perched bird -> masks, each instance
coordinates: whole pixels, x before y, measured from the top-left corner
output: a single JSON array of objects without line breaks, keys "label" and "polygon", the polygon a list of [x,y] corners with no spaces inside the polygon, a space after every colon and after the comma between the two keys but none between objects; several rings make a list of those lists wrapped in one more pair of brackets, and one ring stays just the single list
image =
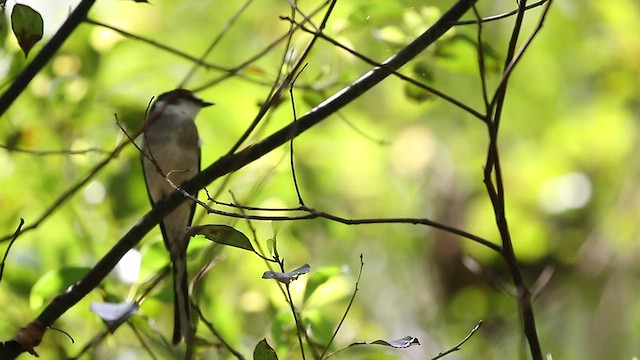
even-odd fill
[{"label": "perched bird", "polygon": [[[167,180],[178,186],[200,172],[200,150],[198,133],[194,120],[201,108],[212,105],[194,96],[189,90],[177,89],[158,96],[148,113],[143,134],[142,159],[143,172],[150,200],[153,205],[175,190]],[[159,223],[165,246],[170,254],[173,270],[174,304],[174,329],[172,341],[176,345],[183,337],[189,340],[193,332],[190,320],[190,306],[186,260],[186,251],[189,239],[185,235],[186,228],[191,225],[196,205],[193,201],[187,200],[169,214]]]}]

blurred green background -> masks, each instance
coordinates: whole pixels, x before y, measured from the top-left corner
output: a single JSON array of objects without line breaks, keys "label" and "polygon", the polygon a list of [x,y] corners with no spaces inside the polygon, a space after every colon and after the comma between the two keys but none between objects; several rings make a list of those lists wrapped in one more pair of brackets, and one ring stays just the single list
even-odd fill
[{"label": "blurred green background", "polygon": [[[540,283],[534,305],[542,348],[556,359],[630,359],[640,355],[640,282],[638,216],[640,208],[638,148],[640,97],[640,4],[632,0],[605,2],[554,1],[544,27],[511,78],[499,137],[507,200],[507,214],[516,250],[529,284]],[[417,336],[421,344],[402,351],[378,347],[349,349],[335,356],[347,359],[425,359],[454,346],[483,318],[483,328],[450,359],[503,359],[528,358],[515,300],[498,288],[512,291],[503,261],[495,253],[476,244],[427,227],[400,224],[345,226],[325,220],[279,223],[278,249],[291,269],[308,262],[313,272],[326,272],[330,278],[309,298],[302,299],[308,275],[292,284],[294,297],[315,339],[325,343],[347,307],[363,253],[365,265],[356,300],[334,344],[334,351],[355,341]],[[347,218],[388,217],[426,217],[499,242],[492,209],[481,180],[488,141],[484,124],[458,108],[391,77],[344,110],[295,139],[295,161],[300,190],[308,206]],[[150,98],[178,86],[193,65],[179,56],[97,25],[83,24],[0,120],[0,143],[13,150],[0,149],[0,230],[11,235],[22,217],[28,226],[107,155],[96,151],[80,155],[39,155],[14,150],[113,149],[123,138],[115,117],[132,133],[141,123]],[[268,53],[231,77],[219,69],[200,68],[184,87],[200,90],[197,96],[217,104],[200,112],[198,121],[205,167],[228,151],[253,119],[282,66],[282,57],[299,55],[312,36],[296,32],[288,55],[283,41],[272,44],[288,30],[288,23],[278,18],[292,14],[286,1],[253,1],[230,26],[226,26],[241,4],[229,1],[183,1],[153,0],[151,5],[129,1],[98,1],[89,17],[198,57],[222,31],[222,38],[206,61],[219,67],[234,68],[267,48]],[[130,146],[36,229],[21,236],[11,249],[0,288],[0,304],[9,304],[0,315],[0,333],[5,341],[36,316],[47,303],[91,267],[149,208],[136,149]],[[274,282],[260,279],[267,265],[254,255],[235,249],[213,249],[205,239],[194,239],[190,248],[191,274],[211,258],[216,264],[202,281],[198,301],[204,313],[230,343],[249,357],[256,342],[265,337],[284,359],[300,358],[288,308]],[[379,62],[386,59],[434,22],[454,1],[339,1],[325,31],[331,37]],[[106,326],[89,309],[90,301],[130,301],[168,261],[157,228],[138,247],[143,259],[139,278],[132,282],[114,274],[55,323],[75,339],[74,345],[62,333],[48,332],[37,350],[44,359],[72,357]],[[482,102],[475,48],[476,26],[457,27],[401,71],[481,110]],[[207,187],[219,200],[231,202],[230,190],[245,206],[292,207],[298,205],[288,160],[289,146],[284,146],[234,174]],[[158,339],[169,336],[172,324],[171,286],[165,281],[146,299],[131,326],[124,326],[83,358],[151,359],[136,334],[144,334],[158,359],[174,356]],[[370,66],[321,39],[311,53],[293,94],[299,116],[364,73]],[[490,89],[498,81],[513,21],[512,17],[483,25]],[[0,66],[4,89],[43,45],[37,45],[26,61],[4,23],[1,34]],[[251,143],[292,122],[291,101],[287,98],[266,117]],[[67,15],[60,4],[34,3],[33,7],[45,15],[45,30],[50,36]],[[513,1],[479,1],[478,9],[484,17],[514,9]],[[247,222],[201,214],[199,223],[227,223],[253,237]],[[252,222],[256,240],[264,247],[275,225],[268,222]],[[536,25],[542,8],[526,13],[525,37]],[[229,357],[228,353],[206,346],[201,358]],[[321,2],[302,2],[299,7],[309,15]],[[214,344],[216,340],[201,326],[198,334]]]}]

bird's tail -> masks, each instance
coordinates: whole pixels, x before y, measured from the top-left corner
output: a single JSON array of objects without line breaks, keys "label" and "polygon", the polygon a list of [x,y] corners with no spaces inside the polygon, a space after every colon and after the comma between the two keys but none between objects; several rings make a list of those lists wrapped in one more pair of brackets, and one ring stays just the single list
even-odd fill
[{"label": "bird's tail", "polygon": [[173,274],[174,300],[174,329],[172,341],[175,344],[179,343],[183,337],[189,342],[192,332],[190,320],[190,302],[188,290],[187,264],[186,257],[186,251],[179,251],[172,254]]}]

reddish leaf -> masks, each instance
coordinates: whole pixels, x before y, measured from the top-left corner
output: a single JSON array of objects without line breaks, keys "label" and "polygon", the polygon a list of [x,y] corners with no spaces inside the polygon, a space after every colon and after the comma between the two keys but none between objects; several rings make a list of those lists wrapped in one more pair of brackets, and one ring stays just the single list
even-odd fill
[{"label": "reddish leaf", "polygon": [[26,57],[32,48],[38,41],[42,39],[43,33],[43,20],[40,14],[29,6],[21,4],[16,4],[13,9],[11,15],[12,29]]}]

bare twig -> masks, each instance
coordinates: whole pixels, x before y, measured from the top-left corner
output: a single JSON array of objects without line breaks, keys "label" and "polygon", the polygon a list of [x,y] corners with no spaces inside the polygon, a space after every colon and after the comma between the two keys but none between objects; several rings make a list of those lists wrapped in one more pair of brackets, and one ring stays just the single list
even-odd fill
[{"label": "bare twig", "polygon": [[[359,289],[359,285],[364,267],[363,254],[360,254],[360,265],[358,274],[356,280],[353,293],[352,294],[349,302],[341,319],[335,329],[330,340],[326,345],[324,350],[319,359],[325,359],[324,355],[325,355],[330,348],[347,316],[354,301],[356,296]],[[326,357],[329,358],[332,354]]]},{"label": "bare twig", "polygon": [[496,223],[502,240],[502,254],[516,289],[518,306],[522,317],[524,333],[529,345],[530,352],[534,360],[542,360],[543,358],[537,332],[534,314],[532,306],[532,293],[526,284],[520,269],[514,249],[510,231],[506,217],[504,187],[498,147],[498,136],[503,107],[505,102],[507,85],[514,68],[520,58],[542,26],[551,2],[549,0],[537,26],[522,47],[520,51],[516,52],[517,45],[525,14],[527,10],[526,0],[521,0],[516,17],[509,44],[502,78],[490,105],[491,120],[487,122],[489,137],[489,147],[486,160],[484,175],[484,182],[494,210]]},{"label": "bare twig", "polygon": [[[431,93],[448,102],[462,109],[475,117],[484,121],[485,116],[462,102],[434,88],[403,74],[392,68],[387,68],[392,74],[400,79]],[[337,47],[342,49],[370,65],[378,67],[386,67],[385,63],[379,63],[356,51],[347,47],[336,40],[326,35],[320,30],[313,30],[309,29],[302,24],[295,23],[300,27],[303,31],[313,34]],[[296,23],[291,19],[287,18],[282,19]]]},{"label": "bare twig", "polygon": [[183,87],[188,80],[194,75],[197,69],[204,60],[221,40],[231,27],[237,20],[239,17],[248,7],[254,0],[247,0],[240,8],[236,13],[232,15],[216,37],[212,42],[209,47],[205,50],[198,60],[178,86],[178,88]]},{"label": "bare twig", "polygon": [[[283,91],[289,87],[289,85],[300,69],[304,64],[304,62],[314,46],[317,40],[317,36],[314,36],[305,48],[301,55],[296,61],[287,75],[283,80],[280,85],[269,94],[268,99],[261,107],[257,115],[247,129],[230,149],[227,154],[229,155],[234,153],[242,145],[252,132],[266,113],[273,105],[278,103]],[[333,1],[329,7],[324,17],[321,27],[322,28],[331,14],[335,1]],[[310,18],[305,18],[304,22],[310,21]],[[290,30],[291,35],[294,28],[293,27]]]},{"label": "bare twig", "polygon": [[[517,14],[519,10],[518,9],[505,13],[478,19],[482,22],[490,22],[500,20]],[[529,10],[541,6],[549,0],[543,0],[527,6],[526,5],[525,10]],[[477,20],[468,20],[464,21],[457,21],[455,24],[456,26],[461,25],[472,25],[477,23]]]},{"label": "bare twig", "polygon": [[430,360],[434,360],[439,359],[451,353],[461,350],[462,345],[464,345],[475,333],[481,326],[483,322],[481,319],[477,324],[471,331],[462,341],[452,348],[444,352],[439,353],[436,357],[435,357]]},{"label": "bare twig", "polygon": [[[400,223],[416,225],[424,225],[448,232],[473,241],[483,245],[499,253],[502,251],[500,246],[483,238],[460,229],[450,226],[425,218],[371,218],[349,219],[314,209],[306,206],[302,206],[293,208],[265,208],[241,206],[246,210],[273,212],[294,212],[298,211],[307,213],[302,215],[283,216],[279,215],[275,216],[255,215],[243,213],[241,214],[214,209],[203,203],[200,203],[208,212],[222,216],[264,221],[289,221],[306,220],[322,218],[347,225],[381,224]],[[214,200],[216,204],[239,208],[239,206]]]},{"label": "bare twig", "polygon": [[212,69],[227,72],[232,72],[229,68],[205,62],[203,60],[160,42],[149,39],[142,36],[103,22],[89,18],[84,19],[85,23],[105,28],[113,31],[127,38],[133,39],[149,45],[190,61],[197,65],[208,69]]},{"label": "bare twig", "polygon": [[[294,141],[293,137],[290,141],[290,164],[292,175],[292,177],[299,205],[304,206],[305,204],[300,191],[295,169],[294,152]],[[289,90],[293,116],[293,120],[294,124],[297,120],[297,116],[293,88],[295,81],[302,72],[306,67],[306,63],[305,65],[296,76],[292,82]]]},{"label": "bare twig", "polygon": [[60,155],[85,155],[91,153],[109,154],[109,151],[97,148],[91,148],[79,150],[36,150],[19,148],[2,144],[0,144],[0,148],[4,149],[11,152],[18,152],[37,156]]},{"label": "bare twig", "polygon": [[[477,45],[478,61],[479,73],[481,84],[481,88],[483,101],[485,106],[485,113],[490,113],[490,106],[488,98],[487,86],[486,77],[486,67],[484,53],[483,38],[482,33],[483,27],[480,15],[475,5],[472,8],[477,20]],[[487,122],[488,118],[484,118],[483,121]]]},{"label": "bare twig", "polygon": [[0,283],[2,280],[5,266],[7,257],[12,246],[15,241],[20,233],[21,233],[22,226],[24,225],[24,220],[21,218],[17,228],[16,229],[7,248],[3,257],[2,263],[0,265]]},{"label": "bare twig", "polygon": [[[60,195],[44,212],[43,214],[32,223],[23,229],[20,234],[27,232],[36,228],[43,222],[68,200],[78,191],[82,188],[92,179],[121,152],[124,147],[129,144],[129,140],[120,144],[101,161],[92,168],[86,176]],[[11,234],[0,238],[0,242],[5,241],[11,238]]]},{"label": "bare twig", "polygon": [[239,360],[243,360],[245,359],[244,355],[237,350],[227,342],[217,330],[213,324],[209,321],[206,318],[199,307],[194,304],[193,308],[194,307],[197,312],[198,316],[200,319],[214,336],[215,336],[229,352]]}]

